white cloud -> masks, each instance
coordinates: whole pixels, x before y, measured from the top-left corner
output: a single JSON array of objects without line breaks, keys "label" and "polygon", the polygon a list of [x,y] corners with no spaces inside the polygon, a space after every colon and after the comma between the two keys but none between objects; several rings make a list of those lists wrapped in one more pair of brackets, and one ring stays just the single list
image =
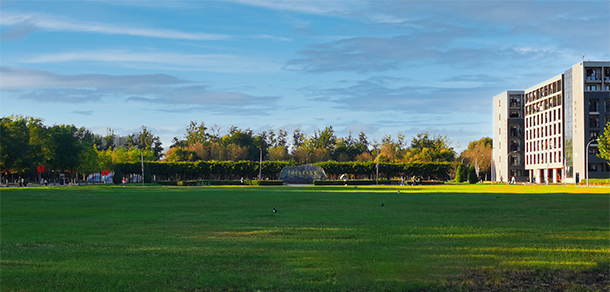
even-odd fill
[{"label": "white cloud", "polygon": [[159,38],[187,40],[225,40],[231,37],[223,34],[214,34],[195,32],[187,32],[163,29],[140,28],[121,25],[114,25],[105,23],[91,22],[63,19],[58,18],[41,14],[23,14],[7,12],[3,12],[2,18],[0,20],[0,25],[6,26],[13,25],[20,25],[24,23],[28,23],[32,26],[37,28],[54,31],[89,32],[105,34],[138,36]]},{"label": "white cloud", "polygon": [[359,7],[364,3],[361,1],[310,1],[288,0],[230,0],[233,2],[254,6],[262,7],[275,10],[289,11],[310,14],[320,14],[324,15],[331,14],[349,14],[355,7]]}]

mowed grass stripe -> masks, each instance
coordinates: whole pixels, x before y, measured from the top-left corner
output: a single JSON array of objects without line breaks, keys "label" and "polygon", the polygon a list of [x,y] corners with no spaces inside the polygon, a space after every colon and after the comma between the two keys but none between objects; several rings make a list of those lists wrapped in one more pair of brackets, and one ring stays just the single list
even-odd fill
[{"label": "mowed grass stripe", "polygon": [[2,242],[1,263],[2,290],[49,291],[121,291],[146,290],[150,291],[245,290],[405,290],[426,287],[442,289],[444,280],[460,274],[465,268],[490,267],[518,269],[543,268],[582,269],[609,261],[609,189],[555,186],[457,186],[396,187],[209,187],[195,188],[115,186],[3,189],[1,195]]}]

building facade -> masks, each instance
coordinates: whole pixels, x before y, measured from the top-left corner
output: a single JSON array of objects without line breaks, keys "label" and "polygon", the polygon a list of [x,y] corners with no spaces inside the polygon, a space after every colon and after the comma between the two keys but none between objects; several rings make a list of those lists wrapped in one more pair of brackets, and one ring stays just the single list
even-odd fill
[{"label": "building facade", "polygon": [[[539,183],[552,183],[563,182],[576,183],[585,178],[610,178],[610,168],[605,160],[597,157],[598,150],[595,141],[603,131],[604,126],[610,122],[610,62],[581,62],[560,74],[523,91],[508,91],[494,97],[494,150],[492,168],[496,175],[496,180],[514,176],[519,181],[527,181]],[[523,135],[522,140],[512,134],[518,133],[520,124]],[[522,96],[521,103],[513,102],[520,92]],[[517,167],[519,163],[523,163],[523,170]],[[515,149],[520,151],[510,150],[513,145]]]},{"label": "building facade", "polygon": [[524,154],[524,91],[506,91],[493,98],[494,118],[494,132],[498,134],[494,136],[493,143],[492,176],[495,172],[495,176],[491,180],[502,181],[507,181],[514,177],[516,181],[521,182],[526,181],[528,175],[525,171]]}]

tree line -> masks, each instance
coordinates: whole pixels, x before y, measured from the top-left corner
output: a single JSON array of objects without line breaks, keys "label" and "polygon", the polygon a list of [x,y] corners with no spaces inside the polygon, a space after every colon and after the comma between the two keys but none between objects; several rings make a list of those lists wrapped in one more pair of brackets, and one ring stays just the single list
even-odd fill
[{"label": "tree line", "polygon": [[46,172],[67,172],[85,175],[115,168],[118,164],[133,164],[141,161],[184,162],[211,161],[285,161],[295,165],[333,161],[343,162],[418,163],[442,162],[451,164],[450,175],[455,178],[459,163],[470,165],[476,163],[481,172],[488,172],[490,168],[491,150],[491,138],[485,138],[470,143],[468,149],[458,155],[446,136],[432,135],[426,132],[418,134],[409,141],[401,132],[397,136],[385,135],[380,142],[370,140],[364,132],[354,135],[350,132],[346,137],[339,137],[332,126],[328,126],[309,135],[299,128],[290,133],[282,129],[255,133],[250,129],[243,129],[232,125],[224,135],[217,125],[209,127],[203,122],[191,121],[182,137],[174,137],[168,150],[164,152],[160,139],[145,126],[139,131],[125,137],[118,137],[110,128],[105,135],[96,134],[85,128],[72,125],[45,125],[42,119],[22,116],[8,116],[0,119],[0,167],[3,174],[36,174],[37,166],[46,165]]},{"label": "tree line", "polygon": [[449,162],[454,161],[456,154],[454,150],[446,136],[430,136],[428,132],[417,134],[409,144],[404,134],[400,133],[395,138],[390,135],[384,136],[381,142],[371,141],[363,131],[355,137],[351,132],[345,137],[339,137],[332,126],[328,126],[321,130],[315,130],[312,136],[299,129],[294,130],[291,134],[282,129],[276,132],[272,130],[255,133],[250,129],[241,129],[235,126],[231,127],[226,135],[220,135],[220,129],[216,126],[208,127],[202,122],[191,121],[183,138],[175,136],[164,160],[173,162],[186,161],[238,161],[245,160],[258,161],[262,155],[263,160],[280,161],[295,161],[300,164],[333,161],[345,162],[354,161],[371,161],[378,158],[383,162]]}]

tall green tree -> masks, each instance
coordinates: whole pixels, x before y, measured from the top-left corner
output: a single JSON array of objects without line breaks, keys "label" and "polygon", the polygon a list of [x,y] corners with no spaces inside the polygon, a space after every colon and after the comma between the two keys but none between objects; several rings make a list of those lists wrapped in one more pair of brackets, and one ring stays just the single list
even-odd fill
[{"label": "tall green tree", "polygon": [[465,163],[474,165],[478,168],[480,176],[485,176],[480,173],[490,173],[491,169],[491,159],[493,148],[493,140],[488,137],[484,137],[479,140],[470,142],[466,150],[461,153],[460,158],[464,160]]},{"label": "tall green tree", "polygon": [[88,148],[85,144],[79,155],[79,166],[75,169],[78,173],[82,175],[82,180],[86,179],[87,175],[101,171],[100,163],[98,159],[98,153],[96,150],[95,146],[89,146]]},{"label": "tall green tree", "polygon": [[159,137],[154,135],[153,133],[148,130],[146,126],[142,126],[142,130],[139,132],[128,136],[126,142],[127,146],[142,150],[152,150],[157,161],[163,156],[163,148],[161,143]]},{"label": "tall green tree", "polygon": [[0,121],[0,166],[3,172],[6,171],[12,173],[22,173],[32,168],[33,162],[30,156],[30,132],[28,128],[26,119],[18,116],[12,116],[10,117],[3,117]]},{"label": "tall green tree", "polygon": [[57,171],[75,171],[79,164],[79,158],[80,154],[83,149],[83,145],[79,139],[79,130],[73,125],[56,125],[50,128],[51,137],[53,142],[53,156],[49,161],[52,168]]},{"label": "tall green tree", "polygon": [[598,148],[599,152],[598,157],[607,160],[609,165],[610,165],[610,122],[607,122],[602,135],[599,139],[598,145],[599,144]]},{"label": "tall green tree", "polygon": [[452,162],[455,158],[456,154],[454,150],[450,145],[449,139],[445,136],[437,136],[431,137],[427,131],[423,133],[420,133],[412,140],[409,151],[405,156],[405,160],[409,162]]},{"label": "tall green tree", "polygon": [[211,134],[207,133],[208,128],[203,121],[199,124],[197,124],[197,121],[191,121],[189,125],[186,130],[185,138],[187,145],[193,145],[198,143],[205,144],[210,140],[210,135]]}]

